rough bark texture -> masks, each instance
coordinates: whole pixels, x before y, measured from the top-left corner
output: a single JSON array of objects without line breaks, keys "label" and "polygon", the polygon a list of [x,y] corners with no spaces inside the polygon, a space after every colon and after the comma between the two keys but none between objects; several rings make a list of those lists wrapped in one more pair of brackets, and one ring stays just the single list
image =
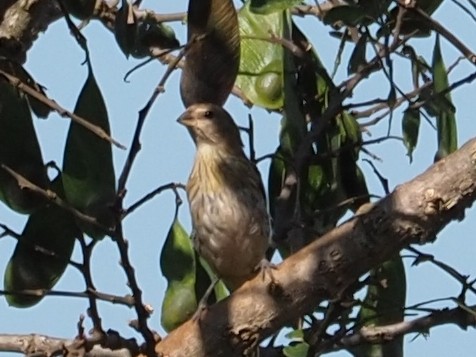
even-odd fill
[{"label": "rough bark texture", "polygon": [[48,25],[60,17],[60,12],[56,1],[52,0],[2,0],[0,3],[0,55],[8,58],[17,60],[20,64],[26,61],[26,53],[41,32],[45,31]]},{"label": "rough bark texture", "polygon": [[432,166],[424,173],[407,183],[399,186],[389,195],[374,205],[365,213],[353,218],[285,260],[274,273],[276,286],[258,277],[247,283],[228,298],[209,308],[199,323],[190,321],[175,330],[155,347],[160,356],[231,356],[238,355],[255,343],[271,335],[287,323],[306,313],[310,313],[322,300],[336,298],[348,286],[371,268],[382,262],[404,247],[412,243],[422,244],[434,240],[437,233],[452,220],[464,218],[464,209],[470,206],[476,197],[476,139],[472,139],[456,152]]}]

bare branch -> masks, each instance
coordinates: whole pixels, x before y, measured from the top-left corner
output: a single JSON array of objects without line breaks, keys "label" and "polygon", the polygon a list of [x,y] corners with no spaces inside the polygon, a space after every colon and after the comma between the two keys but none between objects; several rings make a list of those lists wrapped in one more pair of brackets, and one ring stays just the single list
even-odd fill
[{"label": "bare branch", "polygon": [[10,84],[32,97],[38,100],[56,112],[62,117],[67,117],[93,133],[102,139],[107,141],[119,148],[125,149],[125,147],[110,136],[101,128],[91,123],[85,119],[73,113],[68,111],[59,105],[53,100],[50,99],[38,91],[24,83],[16,77],[0,69],[0,74],[7,79]]}]

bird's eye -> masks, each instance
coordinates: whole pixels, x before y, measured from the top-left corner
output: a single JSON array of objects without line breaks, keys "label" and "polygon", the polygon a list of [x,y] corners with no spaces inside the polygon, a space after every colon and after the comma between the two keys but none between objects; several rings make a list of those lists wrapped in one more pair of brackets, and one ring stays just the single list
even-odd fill
[{"label": "bird's eye", "polygon": [[204,112],[204,117],[209,119],[213,118],[213,115],[214,117],[213,111],[208,110]]}]

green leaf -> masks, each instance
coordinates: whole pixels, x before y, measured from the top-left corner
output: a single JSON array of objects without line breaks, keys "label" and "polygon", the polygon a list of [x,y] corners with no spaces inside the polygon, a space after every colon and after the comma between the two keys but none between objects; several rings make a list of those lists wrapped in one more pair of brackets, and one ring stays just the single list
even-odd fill
[{"label": "green leaf", "polygon": [[[63,183],[67,200],[73,206],[83,212],[96,218],[100,224],[106,227],[112,227],[114,223],[114,216],[111,208],[115,199],[115,177],[113,165],[111,144],[103,140],[93,133],[82,126],[72,121],[69,128],[64,154],[63,169]],[[104,100],[91,69],[89,69],[88,77],[79,95],[74,112],[91,123],[103,129],[106,133],[110,134],[109,121]],[[102,239],[106,233],[98,227],[78,222],[82,230],[94,239]]]},{"label": "green leaf", "polygon": [[240,42],[238,20],[237,14],[232,0],[189,0],[187,22],[188,41],[193,41],[186,53],[186,59],[182,71],[180,85],[180,92],[183,104],[187,107],[195,103],[214,103],[221,106],[225,103],[234,85],[238,71],[240,60]]},{"label": "green leaf", "polygon": [[[13,61],[6,59],[0,59],[0,69],[18,78],[22,82],[26,84],[34,89],[40,93],[46,96],[45,92],[42,86],[38,84],[26,70],[19,64]],[[28,95],[28,102],[33,113],[39,118],[46,118],[49,114],[51,112],[51,108],[38,100]],[[23,96],[26,94],[20,94]]]},{"label": "green leaf", "polygon": [[264,15],[279,11],[286,10],[296,5],[303,3],[303,0],[250,0],[250,11],[255,13]]},{"label": "green leaf", "polygon": [[[357,326],[383,326],[396,323],[403,321],[406,293],[406,281],[404,267],[401,257],[397,254],[394,258],[384,263],[378,268],[370,272],[370,283],[366,297],[357,318]],[[399,357],[403,356],[403,335],[381,345],[377,344],[365,344],[358,347],[353,351],[355,356],[363,357],[372,356],[388,356]]]},{"label": "green leaf", "polygon": [[94,12],[96,0],[63,0],[63,3],[67,11],[72,15],[76,17],[81,20],[83,20],[91,18]]},{"label": "green leaf", "polygon": [[289,357],[304,357],[308,356],[309,346],[310,345],[304,342],[294,344],[283,348],[283,352],[284,356]]},{"label": "green leaf", "polygon": [[150,48],[161,48],[165,49],[176,48],[180,45],[176,38],[175,33],[171,27],[165,24],[157,22],[154,17],[153,19],[145,18],[147,19],[139,23],[137,33],[137,37],[135,41],[133,49],[131,51],[131,55],[136,58],[142,58],[151,55]]},{"label": "green leaf", "polygon": [[[421,16],[417,13],[412,11],[407,11],[401,20],[400,35],[410,35],[415,38],[420,37],[427,37],[431,35],[432,28],[431,24],[423,20]],[[397,5],[390,10],[386,23],[377,31],[377,37],[389,35],[395,27],[397,23],[397,18],[401,8]],[[443,0],[418,0],[417,6],[428,15],[430,15],[442,4]]]},{"label": "green leaf", "polygon": [[[49,185],[38,140],[33,125],[30,110],[26,96],[21,93],[0,76],[0,162],[38,186],[45,188]],[[11,209],[21,213],[31,213],[44,203],[43,199],[29,191],[20,187],[17,180],[0,167],[0,199],[6,203]]]},{"label": "green leaf", "polygon": [[[44,296],[43,292],[51,290],[65,271],[73,250],[75,239],[80,233],[71,214],[65,210],[53,204],[49,204],[31,215],[28,220],[5,271],[4,282],[4,289],[11,292],[18,292],[26,290],[38,290],[38,296],[26,295],[6,295],[6,299],[9,305],[24,308],[37,304]],[[61,179],[57,178],[53,183],[52,188],[60,197],[64,197]]]},{"label": "green leaf", "polygon": [[136,18],[132,8],[127,0],[122,0],[122,4],[121,8],[117,11],[116,16],[114,27],[114,33],[115,37],[120,49],[126,56],[127,59],[135,48],[138,29],[137,19]]},{"label": "green leaf", "polygon": [[341,24],[353,27],[358,25],[363,22],[367,15],[366,11],[362,7],[356,6],[345,5],[341,6],[337,6],[332,8],[324,14],[323,22],[328,25],[334,25]]},{"label": "green leaf", "polygon": [[283,32],[283,12],[276,12],[266,15],[255,14],[250,11],[249,5],[245,5],[240,10],[238,15],[239,17],[241,41],[241,59],[239,71],[236,84],[241,90],[243,94],[249,102],[267,109],[278,109],[282,107],[284,102],[283,55],[284,51],[281,45],[276,43],[271,43],[265,40],[269,38],[271,33],[277,36],[282,36]]},{"label": "green leaf", "polygon": [[358,41],[355,46],[350,58],[348,66],[348,75],[359,72],[367,63],[366,58],[366,49],[368,36],[366,32],[360,36]]},{"label": "green leaf", "polygon": [[[206,261],[196,253],[195,255],[195,259],[199,264],[196,265],[196,279],[195,288],[197,298],[202,298],[209,287],[213,280],[216,276]],[[214,292],[211,298],[212,303],[219,301],[230,295],[229,291],[223,282],[221,280],[215,285]]]},{"label": "green leaf", "polygon": [[417,109],[408,108],[404,113],[402,121],[402,129],[404,144],[407,150],[407,154],[411,163],[413,159],[412,155],[418,141],[419,130],[420,126],[420,111]]},{"label": "green leaf", "polygon": [[[450,107],[454,107],[452,102],[450,93],[446,93],[440,100],[446,106],[449,102],[450,106],[449,108],[441,107],[439,109],[436,118],[438,141],[438,148],[435,160],[438,160],[457,150],[457,135],[456,120],[454,112]],[[435,93],[440,93],[449,87],[447,72],[442,55],[440,45],[439,37],[437,34],[433,53],[432,66],[433,84]]]},{"label": "green leaf", "polygon": [[160,265],[162,273],[167,280],[167,288],[162,306],[161,323],[166,331],[172,330],[190,318],[197,309],[197,302],[195,290],[195,279],[196,263],[194,250],[191,240],[179,221],[175,218],[170,228],[161,253],[160,260]]}]

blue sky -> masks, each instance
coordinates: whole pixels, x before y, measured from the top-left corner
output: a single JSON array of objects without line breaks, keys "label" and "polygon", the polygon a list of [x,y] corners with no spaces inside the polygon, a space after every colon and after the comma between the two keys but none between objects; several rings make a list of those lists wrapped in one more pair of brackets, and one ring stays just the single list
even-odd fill
[{"label": "blue sky", "polygon": [[[166,92],[160,96],[146,122],[142,137],[142,148],[129,179],[126,207],[146,193],[165,183],[186,181],[193,158],[194,146],[187,132],[175,120],[183,110],[178,93],[179,71],[171,76],[166,85]],[[126,146],[130,145],[137,118],[137,113],[144,105],[166,69],[156,61],[131,75],[129,83],[123,83],[123,75],[136,64],[136,60],[127,60],[117,46],[112,35],[99,24],[92,21],[83,32],[87,38],[95,74],[106,101],[114,137]],[[165,288],[165,282],[159,268],[159,256],[168,229],[173,219],[174,195],[166,191],[129,216],[124,224],[125,234],[130,243],[130,254],[140,285],[144,291],[144,301],[154,306],[155,312],[150,321],[151,327],[160,331],[160,306]],[[63,20],[55,22],[38,40],[29,52],[26,67],[38,82],[45,86],[49,96],[68,109],[73,109],[79,92],[86,78],[87,68],[81,65],[84,55],[71,36]],[[79,315],[87,310],[87,300],[47,297],[37,306],[24,310],[9,308],[4,299],[0,299],[0,333],[38,333],[61,337],[74,337]],[[383,160],[375,164],[389,180],[391,188],[410,179],[431,165],[436,147],[436,133],[423,121],[419,145],[414,155],[414,162],[410,165],[401,142],[389,141],[368,148]],[[451,224],[440,234],[436,243],[421,248],[465,274],[476,277],[474,258],[476,243],[472,233],[476,230],[476,210],[468,210],[465,221]],[[428,339],[421,337],[411,342],[412,336],[406,338],[406,351],[408,356],[418,356],[424,353],[434,356],[468,356],[476,347],[476,335],[473,329],[463,332],[454,325],[433,329]],[[410,267],[411,261],[405,259],[408,282],[408,305],[438,297],[458,296],[460,286],[444,273],[429,265]],[[128,293],[125,276],[119,264],[119,255],[114,244],[106,238],[96,248],[93,259],[94,278],[98,290],[113,294],[124,295]],[[61,165],[68,120],[53,114],[46,120],[34,120],[45,161],[54,160]],[[435,17],[471,48],[476,50],[473,22],[451,2],[444,2]],[[251,112],[254,118],[257,156],[272,152],[276,146],[280,118],[255,107]],[[476,93],[474,84],[455,90],[453,97],[457,112],[460,145],[476,134],[472,106]],[[299,23],[310,38],[326,67],[332,69],[338,41],[329,39],[326,28],[318,21],[308,19]],[[133,310],[100,302],[100,310],[105,328],[114,328],[126,336],[136,335],[126,324],[136,317]],[[376,76],[359,87],[353,101],[373,96],[386,97],[389,89],[387,82]],[[143,1],[143,7],[164,13],[182,11],[187,7],[186,1]],[[84,288],[81,276],[73,269],[69,268],[55,289],[80,291]],[[15,214],[0,204],[0,221],[21,233],[26,217]],[[249,110],[232,97],[225,105],[240,125],[246,125]],[[1,276],[14,248],[15,240],[3,237],[0,241],[0,272]],[[430,63],[434,40],[415,40],[413,43]],[[362,164],[372,193],[383,195],[382,188],[366,164]],[[448,66],[460,55],[443,39],[442,50]],[[451,74],[450,83],[474,71],[473,66],[466,64],[459,67]],[[127,151],[113,149],[117,177],[122,168]],[[372,129],[372,139],[384,135],[387,129],[387,122]],[[394,135],[400,135],[401,114],[397,113],[394,118],[392,128]],[[180,212],[180,219],[189,230],[190,226],[187,207],[183,206]],[[185,27],[176,23],[174,27],[181,42],[185,40]],[[337,75],[337,83],[346,78],[346,69],[344,64]],[[262,162],[259,167],[266,183],[268,162]],[[407,64],[396,64],[401,69],[406,77],[409,69]],[[409,88],[409,78],[404,78],[404,87]],[[344,351],[332,356],[347,356]],[[349,51],[345,51],[343,58],[348,58]],[[74,256],[80,258],[77,248]]]}]

